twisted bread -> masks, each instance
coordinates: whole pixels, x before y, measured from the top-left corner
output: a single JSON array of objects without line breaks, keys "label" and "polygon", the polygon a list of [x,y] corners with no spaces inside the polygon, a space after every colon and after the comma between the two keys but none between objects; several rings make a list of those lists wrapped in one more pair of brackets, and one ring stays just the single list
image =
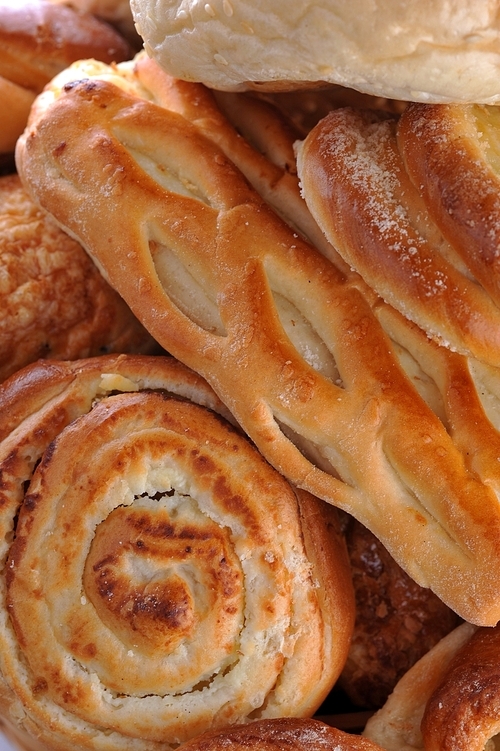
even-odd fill
[{"label": "twisted bread", "polygon": [[206,730],[258,717],[313,714],[330,690],[344,662],[353,621],[353,601],[348,562],[333,509],[304,492],[294,490],[219,413],[228,413],[204,381],[169,357],[109,356],[71,363],[37,363],[15,374],[0,389],[0,447],[2,556],[3,568],[0,610],[0,712],[17,734],[43,749],[171,749]]},{"label": "twisted bread", "polygon": [[54,81],[33,107],[31,124],[19,142],[16,157],[22,179],[30,191],[85,248],[161,345],[207,379],[266,458],[296,485],[350,512],[377,535],[395,558],[421,586],[429,586],[464,619],[483,624],[495,624],[500,616],[500,585],[494,563],[500,559],[500,518],[495,488],[500,487],[498,452],[500,435],[486,414],[479,393],[484,385],[495,407],[498,373],[437,346],[380,300],[356,274],[344,273],[278,218],[220,147],[185,116],[154,103],[154,94],[130,71],[120,79],[120,69],[77,66]]}]

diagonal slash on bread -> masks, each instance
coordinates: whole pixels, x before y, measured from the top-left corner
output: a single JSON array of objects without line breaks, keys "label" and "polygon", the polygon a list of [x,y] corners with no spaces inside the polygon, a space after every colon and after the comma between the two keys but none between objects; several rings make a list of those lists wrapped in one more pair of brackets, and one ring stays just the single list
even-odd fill
[{"label": "diagonal slash on bread", "polygon": [[[120,79],[119,68],[88,66],[55,80],[34,106],[31,121],[17,148],[17,165],[27,189],[85,249],[142,322],[167,351],[204,376],[266,458],[293,483],[348,511],[373,531],[417,582],[430,587],[467,621],[488,625],[500,619],[500,587],[495,562],[500,560],[500,510],[498,501],[500,436],[485,412],[473,378],[497,388],[498,372],[440,348],[367,289],[358,276],[338,268],[275,213],[222,150],[193,121],[152,101],[155,97],[144,84],[134,83],[130,70]],[[468,404],[469,416],[461,413],[463,403]]]}]

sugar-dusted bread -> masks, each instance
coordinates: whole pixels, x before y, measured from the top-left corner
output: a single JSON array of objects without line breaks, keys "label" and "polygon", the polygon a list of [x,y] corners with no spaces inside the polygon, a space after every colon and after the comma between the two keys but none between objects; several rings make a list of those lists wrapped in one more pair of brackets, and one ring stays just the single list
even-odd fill
[{"label": "sugar-dusted bread", "polygon": [[210,0],[130,0],[138,29],[151,56],[171,75],[220,89],[283,89],[331,82],[347,86],[372,95],[415,101],[499,102],[498,84],[500,40],[499,5],[497,1],[457,0],[406,0],[403,7],[397,0],[374,4],[368,0],[326,0],[320,4],[309,0],[274,0],[271,9],[265,0]]},{"label": "sugar-dusted bread", "polygon": [[81,13],[70,7],[54,4],[48,0],[0,0],[0,89],[3,105],[0,115],[0,153],[13,152],[17,138],[24,129],[33,99],[51,78],[73,62],[82,58],[94,58],[109,63],[127,60],[132,54],[132,49],[121,33],[89,13]]},{"label": "sugar-dusted bread", "polygon": [[[85,248],[140,319],[165,349],[205,377],[268,461],[296,485],[349,512],[373,532],[414,580],[432,590],[465,620],[491,626],[500,619],[500,586],[496,562],[500,562],[500,513],[496,491],[500,488],[498,371],[438,346],[383,301],[345,264],[335,265],[338,255],[325,246],[321,252],[303,238],[316,227],[298,193],[298,182],[292,171],[265,157],[229,126],[204,87],[182,87],[159,73],[147,80],[140,66],[128,66],[122,78],[120,67],[77,65],[54,81],[33,107],[31,121],[16,150],[17,164],[26,187]],[[268,174],[278,178],[266,187]]]},{"label": "sugar-dusted bread", "polygon": [[496,366],[500,366],[500,275],[495,255],[497,227],[500,210],[497,197],[500,179],[495,171],[497,120],[496,108],[437,105],[409,105],[399,118],[368,109],[348,108],[334,110],[316,125],[303,142],[297,144],[298,168],[303,195],[311,212],[327,238],[340,254],[381,297],[422,328],[429,336],[445,346]]},{"label": "sugar-dusted bread", "polygon": [[0,320],[0,382],[23,366],[40,358],[73,359],[111,352],[125,352],[150,353],[160,350],[159,346],[134,315],[119,294],[107,283],[79,243],[62,231],[51,216],[37,206],[22,187],[19,177],[14,174],[0,177],[0,306],[2,313]]},{"label": "sugar-dusted bread", "polygon": [[358,735],[346,733],[315,719],[309,719],[285,717],[266,720],[257,720],[243,725],[207,732],[187,743],[182,747],[183,751],[245,751],[250,747],[256,751],[347,751],[382,751],[378,745]]},{"label": "sugar-dusted bread", "polygon": [[346,657],[354,614],[350,571],[335,509],[285,481],[226,417],[231,417],[205,381],[172,358],[120,355],[69,362],[39,362],[19,371],[0,386],[0,442],[2,582],[0,605],[0,716],[29,747],[47,750],[169,751],[206,730],[259,718],[312,715],[334,685]]}]

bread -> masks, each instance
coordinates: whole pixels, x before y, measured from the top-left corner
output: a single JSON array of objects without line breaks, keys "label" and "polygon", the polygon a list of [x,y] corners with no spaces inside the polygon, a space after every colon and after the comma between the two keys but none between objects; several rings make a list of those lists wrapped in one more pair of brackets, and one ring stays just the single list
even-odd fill
[{"label": "bread", "polygon": [[[478,147],[481,140],[486,141],[488,131],[475,130],[476,153],[462,151],[463,138],[444,137],[447,105],[420,105],[424,125],[410,137],[408,123],[418,117],[404,111],[400,119],[366,109],[339,109],[326,116],[297,147],[297,162],[303,195],[310,210],[327,238],[340,254],[381,297],[418,325],[441,344],[494,365],[500,365],[500,298],[493,289],[499,277],[494,264],[493,242],[479,254],[478,249],[494,222],[495,212],[480,199],[481,189],[493,195],[494,170],[487,164],[488,146]],[[440,174],[422,156],[418,175],[416,171],[417,152],[432,148],[424,145],[434,140],[441,144],[442,157]],[[445,184],[446,172],[451,173],[456,162],[455,185],[463,185],[460,194],[451,195]],[[413,153],[411,177],[406,170],[403,153]],[[473,248],[466,229],[468,218],[477,238]],[[481,188],[483,175],[473,173],[491,173],[490,185]],[[423,187],[432,182],[435,209],[431,209],[430,189]],[[467,118],[464,107],[455,107],[461,114],[463,124]],[[437,195],[441,189],[448,196],[439,203]],[[495,114],[492,107],[490,126],[493,131]]]},{"label": "bread", "polygon": [[211,127],[200,98],[196,122],[153,101],[156,94],[140,80],[135,94],[130,65],[119,86],[120,68],[93,67],[94,74],[78,65],[53,82],[32,108],[32,119],[16,150],[17,167],[28,190],[82,243],[106,276],[163,347],[206,379],[268,461],[297,486],[347,511],[372,531],[416,582],[431,589],[464,619],[483,625],[495,624],[500,616],[500,587],[494,563],[500,556],[500,520],[496,490],[499,485],[498,453],[500,434],[492,422],[498,401],[498,371],[440,348],[383,302],[353,273],[343,272],[279,218],[248,182],[223,150],[207,134]]},{"label": "bread", "polygon": [[372,95],[414,101],[499,102],[498,85],[500,40],[498,2],[477,3],[472,0],[413,0],[404,4],[404,15],[396,0],[386,0],[376,6],[366,0],[355,0],[349,3],[333,0],[318,5],[310,0],[296,0],[292,6],[284,0],[274,1],[271,13],[267,4],[258,0],[236,3],[225,0],[179,2],[175,0],[132,0],[131,5],[138,29],[151,56],[171,75],[222,90],[261,89],[283,89],[326,82],[344,85]]},{"label": "bread", "polygon": [[286,482],[222,415],[230,415],[204,381],[170,357],[109,356],[70,363],[37,363],[15,374],[0,387],[0,455],[3,556],[0,643],[0,711],[6,722],[48,751],[74,749],[171,749],[206,730],[259,717],[312,715],[334,684],[346,656],[353,620],[353,596],[347,557],[334,509]]},{"label": "bread", "polygon": [[23,188],[18,175],[0,176],[0,305],[2,312],[0,323],[0,382],[23,366],[40,358],[59,359],[74,359],[112,352],[160,352],[160,347],[132,313],[126,303],[107,283],[78,242],[63,232],[50,216],[34,203]]},{"label": "bread", "polygon": [[114,26],[127,39],[134,49],[138,49],[142,47],[142,40],[136,32],[132,15],[129,0],[49,0],[54,4],[62,4],[84,13],[90,13]]},{"label": "bread", "polygon": [[357,521],[351,518],[347,522],[345,533],[355,592],[356,618],[348,656],[339,680],[339,685],[356,707],[375,709],[382,707],[402,676],[425,654],[448,633],[460,623],[460,619],[430,590],[419,587],[397,564],[377,538]]},{"label": "bread", "polygon": [[24,129],[31,104],[34,98],[55,75],[73,62],[82,58],[96,58],[105,62],[124,61],[132,56],[132,48],[122,35],[108,24],[89,14],[80,13],[69,7],[54,4],[48,0],[16,0],[15,4],[8,0],[0,0],[0,91],[4,104],[0,118],[0,153],[13,152],[17,138]]},{"label": "bread", "polygon": [[[455,657],[469,642],[477,629],[470,624],[464,623],[452,631],[414,665],[400,680],[385,705],[368,720],[363,735],[377,743],[387,751],[424,751],[430,751],[424,744],[421,729],[421,723],[427,703],[445,677],[451,663]],[[470,699],[470,684],[462,700],[467,703]],[[472,745],[464,748],[472,749]]]},{"label": "bread", "polygon": [[244,751],[250,747],[256,751],[286,751],[287,749],[301,751],[380,751],[380,747],[359,735],[349,734],[314,719],[300,719],[287,717],[267,720],[254,721],[244,725],[207,732],[182,746],[184,751]]}]

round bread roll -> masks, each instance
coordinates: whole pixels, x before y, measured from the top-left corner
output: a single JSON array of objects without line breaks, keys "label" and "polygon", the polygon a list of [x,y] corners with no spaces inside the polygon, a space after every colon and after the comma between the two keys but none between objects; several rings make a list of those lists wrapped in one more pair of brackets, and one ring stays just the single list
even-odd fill
[{"label": "round bread roll", "polygon": [[297,0],[292,4],[283,0],[276,0],[270,9],[267,0],[254,0],[235,3],[229,0],[131,0],[132,11],[148,52],[172,75],[186,80],[203,82],[216,89],[237,90],[253,87],[280,90],[323,82],[341,84],[372,95],[416,101],[498,102],[500,98],[498,82],[500,65],[500,21],[498,0],[410,0],[402,5],[395,0],[386,0],[375,5],[368,0],[328,0],[320,4],[307,0]]}]

